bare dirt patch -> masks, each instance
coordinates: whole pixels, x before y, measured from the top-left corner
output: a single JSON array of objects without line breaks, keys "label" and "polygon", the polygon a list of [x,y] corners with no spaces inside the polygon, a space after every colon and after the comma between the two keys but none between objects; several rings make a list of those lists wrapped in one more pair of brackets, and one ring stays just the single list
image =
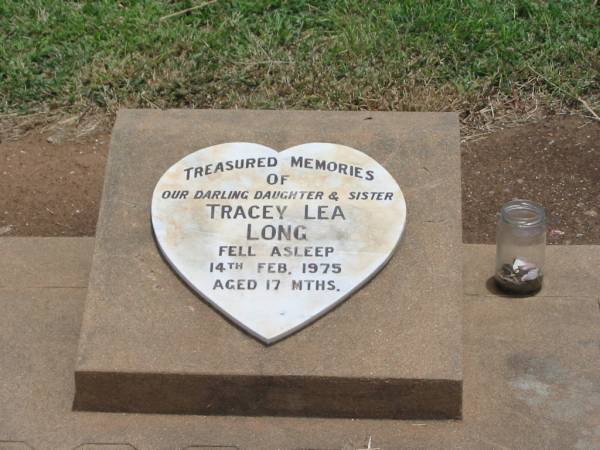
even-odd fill
[{"label": "bare dirt patch", "polygon": [[575,116],[555,116],[536,123],[498,131],[478,141],[465,143],[462,147],[463,221],[463,241],[469,243],[493,243],[495,236],[496,214],[503,203],[515,198],[525,198],[538,202],[545,207],[549,223],[548,242],[559,244],[600,244],[600,124]]},{"label": "bare dirt patch", "polygon": [[[600,244],[600,124],[588,121],[580,116],[554,116],[539,122],[498,131],[478,140],[462,144],[463,240],[467,243],[494,243],[496,214],[503,203],[514,198],[527,198],[545,205],[549,219],[549,242],[559,244]],[[80,138],[66,137],[62,141],[46,131],[33,131],[16,141],[0,143],[0,236],[94,236],[110,136],[108,131],[98,131]]]},{"label": "bare dirt patch", "polygon": [[104,175],[104,171],[110,136],[107,131],[99,132],[75,139],[58,140],[54,134],[42,133],[34,131],[16,141],[0,142],[0,236],[94,236]]}]

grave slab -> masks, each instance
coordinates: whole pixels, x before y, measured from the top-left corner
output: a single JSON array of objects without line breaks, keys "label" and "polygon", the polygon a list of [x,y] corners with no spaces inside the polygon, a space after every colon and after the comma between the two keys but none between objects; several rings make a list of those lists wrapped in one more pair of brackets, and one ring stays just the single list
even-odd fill
[{"label": "grave slab", "polygon": [[[460,162],[457,115],[446,113],[377,113],[278,111],[120,110],[113,133],[75,373],[75,409],[98,411],[193,414],[439,419],[460,419],[462,406]],[[268,347],[233,325],[190,290],[161,257],[154,240],[150,222],[150,204],[155,185],[167,168],[195,150],[226,142],[253,142],[279,150],[310,142],[331,142],[361,150],[386,168],[402,188],[408,211],[404,234],[395,255],[376,277],[335,309],[302,330]]]}]

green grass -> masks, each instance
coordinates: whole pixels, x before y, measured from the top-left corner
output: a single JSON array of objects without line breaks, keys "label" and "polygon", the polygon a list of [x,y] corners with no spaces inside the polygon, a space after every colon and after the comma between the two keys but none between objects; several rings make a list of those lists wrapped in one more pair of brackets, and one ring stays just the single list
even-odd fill
[{"label": "green grass", "polygon": [[203,8],[161,21],[160,17],[202,3],[189,1],[117,1],[1,0],[0,5],[0,111],[4,113],[30,113],[44,109],[76,111],[93,105],[111,111],[119,106],[140,107],[212,107],[405,110],[428,109],[468,111],[486,103],[486,99],[497,94],[509,96],[532,94],[574,104],[578,95],[597,105],[600,81],[600,9],[593,0],[549,1],[518,0],[346,1],[313,1],[219,0]]}]

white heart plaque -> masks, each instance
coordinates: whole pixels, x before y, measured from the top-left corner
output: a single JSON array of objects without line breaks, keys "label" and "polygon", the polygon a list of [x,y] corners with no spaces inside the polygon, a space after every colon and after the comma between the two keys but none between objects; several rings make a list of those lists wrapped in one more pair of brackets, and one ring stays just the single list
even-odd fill
[{"label": "white heart plaque", "polygon": [[386,264],[400,240],[406,221],[406,204],[399,186],[387,170],[366,154],[346,146],[321,143],[304,144],[279,152],[261,145],[249,143],[228,143],[202,149],[188,155],[169,168],[158,181],[153,194],[151,211],[153,227],[157,242],[165,258],[188,285],[220,312],[261,341],[270,344],[300,329],[332,309],[364,284]]}]

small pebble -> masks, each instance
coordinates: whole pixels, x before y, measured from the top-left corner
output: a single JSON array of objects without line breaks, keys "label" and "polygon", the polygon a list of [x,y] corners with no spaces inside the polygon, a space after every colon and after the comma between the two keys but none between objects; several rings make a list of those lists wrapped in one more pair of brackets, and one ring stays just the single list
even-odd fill
[{"label": "small pebble", "polygon": [[0,227],[0,236],[7,234],[12,231],[13,226],[11,225],[8,225]]}]

